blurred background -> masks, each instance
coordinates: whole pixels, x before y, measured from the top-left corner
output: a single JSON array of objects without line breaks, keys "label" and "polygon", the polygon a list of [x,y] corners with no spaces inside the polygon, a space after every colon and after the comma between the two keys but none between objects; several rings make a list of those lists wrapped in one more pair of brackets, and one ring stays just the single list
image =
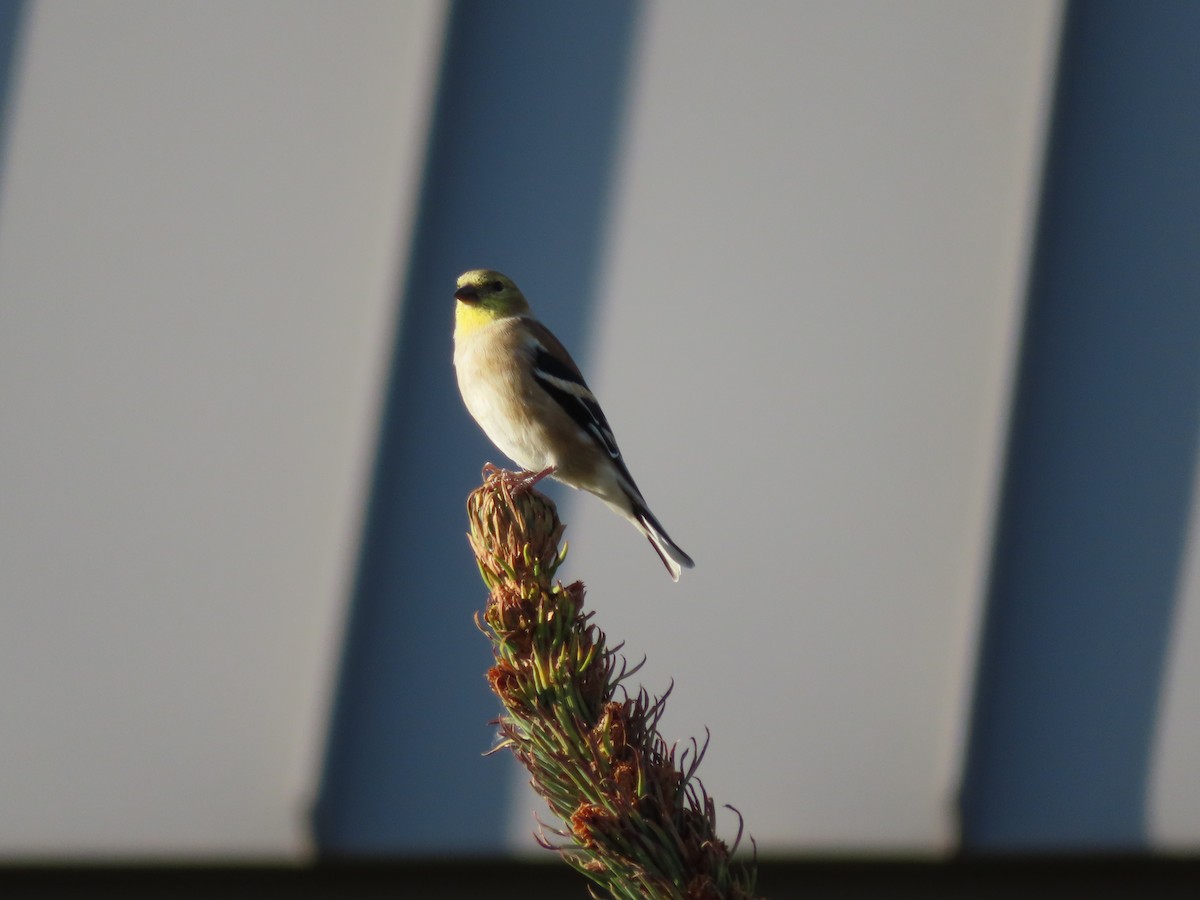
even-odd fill
[{"label": "blurred background", "polygon": [[483,679],[490,651],[471,620],[485,597],[465,540],[464,500],[486,460],[505,464],[461,407],[451,369],[452,290],[459,272],[484,265],[509,273],[588,373],[649,503],[698,566],[674,586],[643,539],[593,498],[555,488],[572,550],[563,576],[585,579],[597,621],[642,669],[640,684],[673,692],[663,727],[669,741],[713,732],[701,776],[716,801],[738,807],[764,861],[837,856],[936,861],[993,854],[1195,854],[1200,848],[1200,509],[1196,491],[1200,381],[1200,5],[1190,2],[875,0],[790,2],[373,0],[4,0],[0,19],[0,860],[11,864],[476,859],[530,856],[538,803],[510,758],[488,757],[497,707]]}]

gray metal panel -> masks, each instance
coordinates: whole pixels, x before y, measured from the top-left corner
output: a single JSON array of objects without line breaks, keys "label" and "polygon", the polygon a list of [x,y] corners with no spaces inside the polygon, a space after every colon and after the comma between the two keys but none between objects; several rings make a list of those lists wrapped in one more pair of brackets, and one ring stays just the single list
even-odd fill
[{"label": "gray metal panel", "polygon": [[464,2],[452,12],[418,226],[416,231],[372,498],[315,826],[319,848],[330,854],[493,852],[503,850],[509,758],[480,759],[492,743],[498,706],[482,678],[491,661],[486,642],[471,620],[485,597],[465,540],[465,495],[477,484],[483,461],[506,463],[469,418],[458,396],[451,367],[453,284],[461,271],[484,266],[504,270],[522,286],[540,315],[569,347],[579,351],[597,267],[636,12],[634,2]]},{"label": "gray metal panel", "polygon": [[1068,15],[1014,422],[963,798],[963,840],[969,849],[1135,848],[1144,845],[1147,778],[1167,637],[1185,540],[1200,409],[1200,6],[1187,2],[1144,4],[1090,2],[1073,4]]}]

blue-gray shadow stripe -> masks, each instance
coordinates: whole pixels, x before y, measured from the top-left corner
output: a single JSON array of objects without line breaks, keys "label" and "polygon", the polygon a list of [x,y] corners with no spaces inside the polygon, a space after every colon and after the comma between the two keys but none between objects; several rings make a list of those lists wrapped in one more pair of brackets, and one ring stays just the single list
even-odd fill
[{"label": "blue-gray shadow stripe", "polygon": [[493,719],[500,711],[483,678],[491,660],[487,642],[472,622],[486,595],[466,542],[465,500],[486,461],[506,462],[470,420],[457,393],[450,361],[454,281],[466,268],[493,267],[509,273],[523,288],[540,316],[573,351],[582,349],[600,255],[638,9],[633,0],[571,2],[458,0],[452,9],[417,221],[359,568],[314,824],[318,847],[326,855],[465,852],[494,853],[504,849],[512,763],[507,754],[481,758],[494,741]]},{"label": "blue-gray shadow stripe", "polygon": [[24,0],[0,0],[0,202],[3,202],[3,191],[6,168],[12,101],[18,79],[17,63],[26,20],[27,4]]},{"label": "blue-gray shadow stripe", "polygon": [[962,838],[966,850],[1135,849],[1144,846],[1147,781],[1169,630],[1183,556],[1200,424],[1200,4],[1185,1],[1142,4],[1089,0],[1068,6],[1007,464],[962,795]]}]

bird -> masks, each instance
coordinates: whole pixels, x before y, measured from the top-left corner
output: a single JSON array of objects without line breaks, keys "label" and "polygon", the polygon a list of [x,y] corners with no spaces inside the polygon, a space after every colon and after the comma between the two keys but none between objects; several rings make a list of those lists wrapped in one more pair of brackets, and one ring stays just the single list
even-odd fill
[{"label": "bird", "polygon": [[534,316],[524,294],[508,276],[490,269],[473,269],[457,278],[453,360],[459,389],[469,413],[496,447],[525,470],[522,484],[529,486],[546,477],[595,495],[644,534],[675,581],[679,580],[682,568],[694,568],[693,560],[672,540],[648,506],[627,467],[605,415],[573,359],[557,338]]}]

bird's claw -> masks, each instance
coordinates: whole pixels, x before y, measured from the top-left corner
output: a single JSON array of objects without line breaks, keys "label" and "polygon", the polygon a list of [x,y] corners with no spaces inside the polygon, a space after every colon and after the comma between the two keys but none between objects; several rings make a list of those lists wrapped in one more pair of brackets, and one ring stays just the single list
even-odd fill
[{"label": "bird's claw", "polygon": [[526,483],[526,487],[530,489],[540,481],[545,478],[552,475],[556,470],[557,466],[550,466],[536,473],[526,471],[521,473],[517,476],[524,478]]},{"label": "bird's claw", "polygon": [[538,472],[525,471],[515,472],[500,468],[489,462],[483,468],[483,476],[486,480],[496,476],[509,492],[518,494],[532,490],[535,485],[544,478],[553,474],[556,470],[556,466],[551,466]]}]

